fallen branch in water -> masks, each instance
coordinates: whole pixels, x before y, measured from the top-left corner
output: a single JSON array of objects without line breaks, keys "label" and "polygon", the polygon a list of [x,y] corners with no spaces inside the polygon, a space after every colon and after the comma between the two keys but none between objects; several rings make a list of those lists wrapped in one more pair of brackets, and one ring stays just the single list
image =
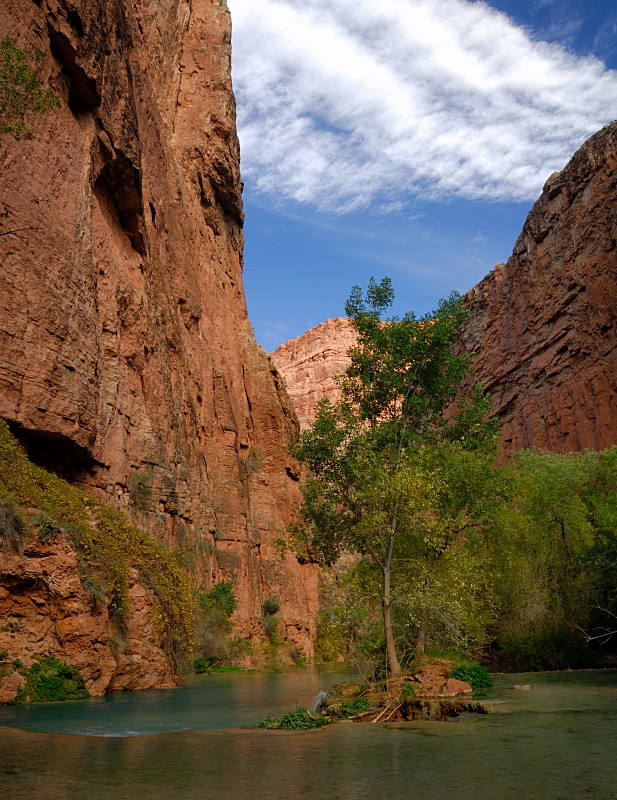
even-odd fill
[{"label": "fallen branch in water", "polygon": [[394,708],[388,717],[383,721],[385,722],[389,721],[394,714],[401,708],[402,704],[401,702],[399,705]]},{"label": "fallen branch in water", "polygon": [[371,724],[377,723],[385,714],[391,707],[386,705],[384,708],[376,718],[371,721]]},{"label": "fallen branch in water", "polygon": [[[602,645],[606,644],[617,632],[617,629],[612,629],[600,626],[594,628],[591,634],[578,626],[576,627],[583,635],[588,643],[592,641],[601,640]],[[617,615],[607,609],[598,606],[596,609],[605,613],[617,621]],[[592,635],[594,631],[602,631],[599,634]]]}]

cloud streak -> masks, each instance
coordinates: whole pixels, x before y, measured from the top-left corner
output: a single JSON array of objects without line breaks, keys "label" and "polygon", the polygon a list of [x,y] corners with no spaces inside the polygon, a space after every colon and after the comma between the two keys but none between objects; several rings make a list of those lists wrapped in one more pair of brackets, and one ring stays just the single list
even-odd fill
[{"label": "cloud streak", "polygon": [[233,20],[233,81],[237,99],[243,173],[254,189],[278,199],[294,200],[324,210],[347,211],[377,203],[396,210],[411,197],[438,199],[446,197],[525,201],[535,198],[550,173],[561,168],[577,146],[611,118],[608,110],[617,108],[617,75],[596,58],[579,58],[555,44],[535,41],[521,28],[483,2],[461,0],[301,0],[228,0]]}]

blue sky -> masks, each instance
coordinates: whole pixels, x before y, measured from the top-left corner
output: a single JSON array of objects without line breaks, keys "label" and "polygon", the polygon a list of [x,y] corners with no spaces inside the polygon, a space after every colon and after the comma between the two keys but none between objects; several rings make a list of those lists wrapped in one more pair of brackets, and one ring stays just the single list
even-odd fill
[{"label": "blue sky", "polygon": [[341,316],[352,285],[388,275],[393,279],[397,297],[394,313],[430,311],[449,290],[467,291],[499,262],[507,260],[527,214],[549,174],[562,168],[580,144],[617,114],[617,4],[612,0],[243,0],[228,0],[233,19],[233,74],[245,185],[245,292],[257,340],[268,351],[330,317]]}]

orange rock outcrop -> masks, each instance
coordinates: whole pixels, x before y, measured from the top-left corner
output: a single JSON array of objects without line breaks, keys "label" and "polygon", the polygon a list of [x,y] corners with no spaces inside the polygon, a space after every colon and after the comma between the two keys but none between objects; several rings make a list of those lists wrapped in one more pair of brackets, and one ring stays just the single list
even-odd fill
[{"label": "orange rock outcrop", "polygon": [[[35,133],[30,141],[0,135],[0,229],[25,228],[17,235],[0,236],[0,416],[7,419],[35,462],[50,467],[126,510],[158,539],[181,550],[199,583],[230,579],[240,601],[234,620],[237,635],[254,638],[264,634],[262,600],[274,594],[280,598],[281,634],[309,655],[317,602],[316,569],[278,556],[272,545],[298,505],[297,469],[287,454],[287,441],[298,426],[276,369],[254,340],[245,305],[242,283],[243,217],[235,111],[230,75],[230,19],[225,0],[120,0],[112,5],[104,0],[5,0],[0,7],[0,30],[11,33],[17,45],[43,54],[36,74],[61,97],[61,108],[27,120]],[[1,583],[10,593],[11,579],[4,566]],[[61,652],[61,641],[44,645]]]}]

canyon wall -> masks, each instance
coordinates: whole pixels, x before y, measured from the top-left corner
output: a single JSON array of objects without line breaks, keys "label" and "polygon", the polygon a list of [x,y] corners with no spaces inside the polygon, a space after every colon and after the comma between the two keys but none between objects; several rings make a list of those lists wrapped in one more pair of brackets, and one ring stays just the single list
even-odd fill
[{"label": "canyon wall", "polygon": [[[508,263],[499,265],[464,297],[471,315],[463,336],[463,346],[474,354],[472,380],[481,380],[492,396],[494,409],[501,419],[501,433],[505,454],[522,448],[535,447],[562,452],[604,448],[617,442],[617,248],[617,123],[612,123],[586,142],[561,172],[550,177],[530,213]],[[338,397],[333,376],[343,371],[348,361],[346,353],[354,339],[349,320],[339,319],[325,323],[278,348],[272,355],[305,427],[313,420],[312,407],[321,396]]]},{"label": "canyon wall", "polygon": [[[247,316],[242,284],[243,217],[235,111],[230,74],[230,19],[225,0],[4,0],[0,7],[0,31],[10,33],[19,47],[41,51],[38,78],[61,98],[61,108],[27,119],[35,135],[28,141],[0,135],[0,230],[23,228],[17,235],[0,236],[0,411],[36,463],[51,468],[132,514],[132,519],[186,559],[197,581],[207,587],[222,579],[231,580],[240,602],[234,618],[236,634],[253,639],[264,635],[263,600],[278,595],[283,638],[310,656],[317,600],[316,569],[277,555],[272,544],[296,511],[299,497],[297,471],[285,448],[298,423],[276,370],[256,342]],[[53,649],[62,650],[62,635],[57,632]],[[4,568],[4,584],[17,591]]]},{"label": "canyon wall", "polygon": [[559,452],[577,451],[586,448],[602,449],[617,442],[617,261],[617,122],[598,132],[579,149],[563,171],[550,177],[529,214],[508,262],[500,265],[466,295],[471,317],[463,338],[467,349],[475,352],[474,377],[484,382],[502,422],[502,437],[505,453],[532,446]]}]

